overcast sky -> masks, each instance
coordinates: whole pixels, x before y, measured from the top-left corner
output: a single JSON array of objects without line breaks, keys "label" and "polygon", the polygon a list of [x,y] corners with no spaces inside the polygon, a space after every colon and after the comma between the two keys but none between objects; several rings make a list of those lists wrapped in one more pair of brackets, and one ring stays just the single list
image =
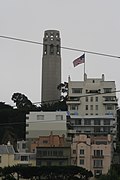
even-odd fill
[{"label": "overcast sky", "polygon": [[[24,0],[0,0],[0,36],[7,36],[42,42],[43,40],[44,31],[52,29],[60,31],[61,41],[62,46],[74,48],[120,56],[120,0],[100,0],[102,1],[94,0]],[[13,105],[11,98],[13,93],[18,92],[25,94],[33,103],[36,102],[41,101],[41,73],[42,51],[42,46],[34,44],[26,43],[5,39],[0,38],[0,101],[4,101],[5,103]],[[111,80],[116,81],[116,90],[120,90],[120,59],[105,57],[86,53],[86,72],[89,78],[101,78],[102,74],[105,74],[105,80]],[[62,49],[62,82],[67,81],[69,74],[72,80],[83,80],[83,74],[84,68],[82,64],[74,68],[72,63],[74,59],[82,55],[82,52],[71,51]],[[116,96],[120,97],[119,92]]]}]

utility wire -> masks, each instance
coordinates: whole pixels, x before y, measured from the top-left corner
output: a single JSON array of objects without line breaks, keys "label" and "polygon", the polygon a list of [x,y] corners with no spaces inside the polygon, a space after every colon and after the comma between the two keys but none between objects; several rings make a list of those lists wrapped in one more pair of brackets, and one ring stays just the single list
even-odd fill
[{"label": "utility wire", "polygon": [[[37,120],[33,122],[34,121],[31,121],[27,120],[30,122],[24,121],[26,122],[16,122],[6,123],[8,122],[4,123],[0,123],[0,126],[4,126],[8,125],[6,126],[13,125],[18,125],[22,124],[26,125],[27,123],[32,124],[32,123],[45,122],[61,122],[61,120],[56,120],[58,121],[54,120],[50,120],[52,121],[46,120],[41,121],[43,120],[37,121],[39,120]],[[66,118],[66,120],[67,120],[67,119]],[[63,122],[63,121],[62,120],[62,122]]]},{"label": "utility wire", "polygon": [[[113,93],[120,92],[120,90],[116,90],[118,91],[114,91],[102,93],[91,94],[87,94],[82,96],[76,96],[79,98],[90,96],[98,96],[104,94],[109,94]],[[9,125],[7,126],[11,125],[15,125],[26,124],[26,122],[15,122],[11,123],[0,123],[0,126],[2,126]],[[40,104],[43,102],[35,102],[37,103],[32,103],[35,104]],[[60,99],[56,100],[53,100],[54,101],[60,101]],[[31,123],[36,123],[37,121],[33,122],[28,122]],[[46,120],[47,121],[44,120],[44,122],[50,122]],[[52,100],[51,101],[45,101],[48,102],[52,102]],[[51,120],[54,121],[56,120]],[[42,120],[41,122],[43,122]],[[68,101],[69,101],[69,100],[68,99]]]},{"label": "utility wire", "polygon": [[[99,93],[90,93],[83,95],[77,96],[75,96],[79,98],[91,96],[98,96],[106,94],[110,94],[118,92],[120,92],[120,90],[116,90],[116,91],[107,92]],[[36,102],[32,104],[43,104],[51,102],[57,102],[61,100],[59,99],[55,99],[57,100],[52,100],[41,102]],[[68,100],[66,101],[70,101],[72,100]]]},{"label": "utility wire", "polygon": [[[94,97],[92,96],[98,96],[106,94],[110,94],[120,92],[120,90],[116,90],[116,91],[107,92],[99,93],[90,93],[78,96],[75,97],[81,98],[90,96]],[[60,102],[63,100],[59,99],[56,99],[52,100],[43,101],[39,102],[41,101],[31,103],[34,105],[41,104],[46,104],[52,102]],[[14,108],[15,107],[17,106],[10,106]],[[71,101],[69,99],[66,101]]]},{"label": "utility wire", "polygon": [[[120,56],[116,55],[109,54],[97,52],[85,50],[73,48],[61,46],[59,47],[66,50],[77,51],[87,53],[95,55],[103,56],[112,58],[116,58],[120,59]],[[18,38],[13,37],[5,36],[0,35],[0,38],[9,39],[10,40],[21,41],[22,42],[35,44],[39,45],[43,45],[45,44],[40,42],[29,40]],[[48,45],[50,44],[46,44],[44,45]]]}]

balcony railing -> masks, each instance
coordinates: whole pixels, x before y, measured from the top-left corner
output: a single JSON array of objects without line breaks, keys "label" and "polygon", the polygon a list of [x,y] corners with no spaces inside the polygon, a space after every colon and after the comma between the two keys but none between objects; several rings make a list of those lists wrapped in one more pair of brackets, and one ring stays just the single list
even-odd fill
[{"label": "balcony railing", "polygon": [[98,159],[104,158],[104,155],[92,155],[92,158],[98,158],[96,159],[100,158]]}]

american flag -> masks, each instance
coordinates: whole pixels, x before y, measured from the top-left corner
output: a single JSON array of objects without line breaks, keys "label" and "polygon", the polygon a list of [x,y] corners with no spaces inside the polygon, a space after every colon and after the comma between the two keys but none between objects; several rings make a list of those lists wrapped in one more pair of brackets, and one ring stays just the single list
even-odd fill
[{"label": "american flag", "polygon": [[75,67],[80,64],[85,63],[85,54],[83,54],[83,55],[74,60],[73,63],[74,67]]}]

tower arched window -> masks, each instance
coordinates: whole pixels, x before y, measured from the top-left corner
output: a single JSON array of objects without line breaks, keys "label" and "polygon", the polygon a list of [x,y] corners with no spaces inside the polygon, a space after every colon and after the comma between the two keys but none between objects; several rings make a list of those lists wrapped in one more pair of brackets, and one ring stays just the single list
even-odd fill
[{"label": "tower arched window", "polygon": [[47,53],[47,45],[44,45],[44,55],[48,54]]},{"label": "tower arched window", "polygon": [[57,49],[56,54],[59,55],[60,55],[60,46],[58,44],[56,47]]},{"label": "tower arched window", "polygon": [[53,55],[54,53],[54,45],[52,43],[50,46],[50,54]]}]

